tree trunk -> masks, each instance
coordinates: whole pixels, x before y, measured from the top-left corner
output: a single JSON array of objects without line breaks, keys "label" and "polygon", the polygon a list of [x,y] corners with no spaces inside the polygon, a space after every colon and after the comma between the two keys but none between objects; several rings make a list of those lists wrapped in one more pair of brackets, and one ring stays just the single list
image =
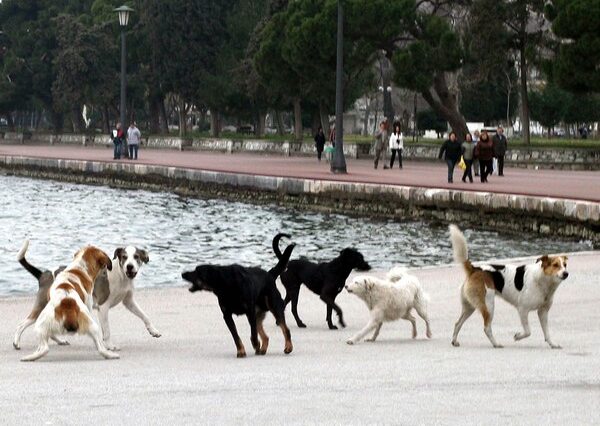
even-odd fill
[{"label": "tree trunk", "polygon": [[285,135],[285,129],[283,121],[282,114],[280,110],[276,110],[275,113],[277,130],[277,134],[281,136]]},{"label": "tree trunk", "polygon": [[71,108],[71,119],[73,127],[73,132],[77,134],[78,133],[82,133],[85,126],[83,119],[81,115],[81,110],[78,105]]},{"label": "tree trunk", "polygon": [[528,85],[527,81],[528,77],[528,69],[526,60],[525,41],[522,39],[520,49],[520,74],[521,110],[522,132],[524,142],[526,145],[530,145],[530,125],[529,110],[528,89]]},{"label": "tree trunk", "polygon": [[179,122],[179,135],[180,137],[184,137],[187,133],[187,108],[185,102],[182,98],[179,102],[178,108]]},{"label": "tree trunk", "polygon": [[219,112],[215,110],[211,110],[211,135],[214,137],[219,137],[220,135],[221,128],[221,124],[220,113]]},{"label": "tree trunk", "polygon": [[301,104],[300,98],[295,98],[293,102],[294,112],[294,127],[295,137],[296,141],[302,141],[303,137],[302,115]]},{"label": "tree trunk", "polygon": [[256,120],[254,132],[256,136],[260,138],[264,137],[265,131],[265,126],[266,114],[265,112],[261,110],[257,110],[256,116]]},{"label": "tree trunk", "polygon": [[456,99],[450,92],[443,72],[438,72],[434,77],[434,83],[433,88],[437,96],[437,100],[432,94],[431,89],[421,92],[422,96],[431,107],[436,112],[447,121],[459,140],[464,140],[469,131],[464,118],[458,110]]},{"label": "tree trunk", "polygon": [[319,127],[321,127],[321,119],[318,108],[313,111],[312,118],[312,131],[311,135],[316,135],[318,131]]},{"label": "tree trunk", "polygon": [[160,131],[160,110],[159,99],[156,97],[151,97],[149,100],[149,130],[150,134],[158,134]]},{"label": "tree trunk", "polygon": [[328,137],[330,131],[329,124],[329,115],[325,107],[322,102],[320,103],[319,104],[319,108],[320,124],[323,130],[325,135]]},{"label": "tree trunk", "polygon": [[6,118],[8,130],[12,132],[16,131],[15,130],[15,125],[14,120],[11,113],[7,113],[3,115]]},{"label": "tree trunk", "polygon": [[370,114],[371,103],[369,97],[366,97],[366,103],[364,121],[363,127],[363,131],[362,132],[364,136],[368,136],[368,126]]},{"label": "tree trunk", "polygon": [[169,130],[168,123],[168,116],[166,110],[164,97],[162,97],[159,102],[160,112],[160,125],[161,133],[166,134],[168,134]]}]

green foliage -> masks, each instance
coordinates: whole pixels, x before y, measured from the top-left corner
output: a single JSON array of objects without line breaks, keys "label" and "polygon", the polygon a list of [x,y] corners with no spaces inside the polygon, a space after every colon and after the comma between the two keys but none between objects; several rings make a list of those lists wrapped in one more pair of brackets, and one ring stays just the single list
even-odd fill
[{"label": "green foliage", "polygon": [[600,92],[600,25],[600,2],[596,0],[554,0],[547,8],[547,15],[552,21],[552,28],[554,33],[564,40],[560,45],[558,56],[554,62],[554,73],[557,83],[563,87],[576,92]]},{"label": "green foliage", "polygon": [[429,130],[433,130],[440,134],[446,132],[448,128],[448,124],[446,120],[438,115],[435,111],[431,110],[425,110],[417,113],[417,126],[418,130],[422,131]]},{"label": "green foliage", "polygon": [[548,85],[542,90],[529,93],[530,101],[530,106],[532,118],[537,121],[546,128],[551,129],[563,120],[571,99],[568,93],[554,85]]}]

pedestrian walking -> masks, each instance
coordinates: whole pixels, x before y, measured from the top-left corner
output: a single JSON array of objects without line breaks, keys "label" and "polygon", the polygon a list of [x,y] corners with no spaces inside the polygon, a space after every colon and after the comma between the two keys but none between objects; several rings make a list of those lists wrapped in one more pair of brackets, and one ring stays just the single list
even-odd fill
[{"label": "pedestrian walking", "polygon": [[441,159],[443,155],[448,167],[448,183],[453,183],[453,175],[454,169],[456,165],[460,159],[462,147],[460,142],[457,139],[455,132],[452,131],[449,136],[449,138],[442,145],[439,152],[439,158]]},{"label": "pedestrian walking", "polygon": [[112,132],[112,137],[114,148],[114,154],[113,159],[121,159],[121,153],[123,142],[125,138],[124,131],[120,122],[116,124],[116,128]]},{"label": "pedestrian walking", "polygon": [[136,127],[136,123],[132,122],[128,130],[127,134],[127,138],[129,154],[129,158],[136,160],[138,159],[138,151],[141,138],[141,134],[140,130]]},{"label": "pedestrian walking", "polygon": [[492,170],[492,164],[494,156],[493,149],[493,143],[488,134],[487,131],[484,130],[481,134],[478,142],[475,149],[475,156],[479,159],[480,165],[480,177],[482,183],[486,183],[489,181],[487,179]]},{"label": "pedestrian walking", "polygon": [[399,122],[394,125],[394,130],[389,139],[389,146],[391,150],[391,155],[390,168],[393,168],[396,156],[398,156],[398,160],[399,168],[402,169],[403,167],[403,161],[402,157],[403,147],[403,136],[401,132],[401,126]]},{"label": "pedestrian walking", "polygon": [[471,184],[473,183],[472,166],[474,158],[474,154],[475,146],[472,141],[472,137],[469,132],[466,136],[466,140],[462,144],[462,156],[466,167],[463,174],[462,178],[462,182],[466,182],[467,176]]},{"label": "pedestrian walking", "polygon": [[[472,167],[473,168],[474,174],[476,177],[480,176],[480,164],[478,158],[474,155]],[[480,132],[476,129],[473,134],[473,146],[475,147],[477,144],[479,140],[480,136]]]},{"label": "pedestrian walking", "polygon": [[320,162],[325,145],[325,137],[322,126],[319,126],[317,133],[314,138],[316,148],[317,152],[318,161]]},{"label": "pedestrian walking", "polygon": [[379,126],[379,129],[375,135],[375,155],[374,168],[377,169],[380,158],[384,165],[384,169],[388,169],[385,158],[386,153],[388,145],[387,126],[385,121],[382,121]]},{"label": "pedestrian walking", "polygon": [[493,143],[493,149],[495,158],[496,157],[498,165],[498,176],[504,176],[503,172],[505,155],[507,150],[508,142],[506,137],[504,134],[504,130],[500,125],[497,129],[497,132],[492,139]]}]

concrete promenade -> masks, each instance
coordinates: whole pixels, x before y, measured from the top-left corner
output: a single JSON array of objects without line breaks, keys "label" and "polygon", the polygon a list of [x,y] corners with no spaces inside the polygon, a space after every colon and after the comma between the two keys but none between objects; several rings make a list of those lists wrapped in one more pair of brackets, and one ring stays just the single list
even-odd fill
[{"label": "concrete promenade", "polygon": [[[0,299],[1,324],[0,329],[0,423],[8,425],[135,424],[291,424],[522,425],[596,425],[600,423],[600,284],[600,252],[572,255],[569,266],[570,276],[559,288],[550,315],[550,329],[555,341],[563,346],[563,350],[551,350],[544,342],[536,314],[531,314],[532,337],[516,343],[511,336],[521,327],[516,310],[498,299],[494,324],[495,336],[506,348],[493,350],[483,333],[481,317],[474,315],[462,328],[460,349],[450,346],[451,332],[460,311],[458,289],[464,273],[456,266],[445,266],[415,271],[431,298],[429,309],[434,339],[424,339],[424,323],[418,319],[419,339],[410,340],[410,326],[405,320],[384,325],[377,342],[348,346],[344,341],[366,323],[369,314],[361,301],[344,291],[338,299],[347,319],[348,328],[331,332],[325,325],[325,306],[312,292],[302,289],[299,309],[308,329],[298,329],[288,311],[287,316],[294,343],[293,354],[283,355],[283,340],[270,315],[265,323],[271,339],[268,355],[260,358],[251,354],[245,359],[235,359],[235,347],[223,321],[215,297],[207,293],[190,294],[181,282],[173,282],[174,288],[139,291],[135,298],[164,335],[159,339],[150,338],[141,322],[121,306],[110,312],[114,341],[121,346],[121,360],[105,361],[97,354],[89,338],[69,337],[71,346],[59,347],[52,343],[49,355],[33,364],[19,362],[19,358],[35,349],[34,330],[26,330],[19,353],[11,345],[15,325],[30,311],[32,297]],[[235,320],[247,349],[251,348],[246,318]],[[139,279],[144,280],[143,268]]]},{"label": "concrete promenade", "polygon": [[[454,177],[454,184],[447,184],[446,179],[446,165],[441,161],[437,163],[413,162],[405,158],[404,169],[383,170],[380,165],[379,170],[374,170],[372,160],[347,160],[348,175],[333,175],[329,170],[329,165],[324,161],[318,163],[316,158],[298,157],[268,156],[245,154],[223,154],[192,151],[154,150],[141,148],[138,164],[160,165],[223,172],[349,182],[372,183],[430,188],[444,188],[448,189],[537,196],[600,202],[600,171],[533,170],[529,169],[506,168],[505,177],[491,176],[488,184],[482,184],[476,180],[474,184],[462,183],[460,179],[462,173],[457,167]],[[0,145],[0,156],[24,156],[34,158],[53,158],[112,162],[112,149],[74,146],[11,145]],[[118,160],[123,163],[131,160]]]}]

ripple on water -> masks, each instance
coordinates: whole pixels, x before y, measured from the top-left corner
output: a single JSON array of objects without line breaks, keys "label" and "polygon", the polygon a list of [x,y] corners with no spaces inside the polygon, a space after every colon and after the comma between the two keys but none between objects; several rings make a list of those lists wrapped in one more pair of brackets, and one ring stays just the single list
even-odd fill
[{"label": "ripple on water", "polygon": [[[73,184],[0,175],[0,234],[5,236],[0,247],[0,295],[32,293],[36,290],[36,282],[16,261],[16,255],[25,237],[31,240],[28,258],[34,265],[50,268],[67,263],[79,247],[91,243],[98,245],[111,255],[116,247],[131,244],[148,249],[151,262],[143,268],[136,285],[146,287],[182,285],[179,273],[200,263],[226,264],[235,262],[247,265],[275,265],[275,259],[271,249],[272,236],[281,231],[291,234],[297,246],[292,257],[305,256],[313,260],[327,260],[336,256],[341,248],[355,246],[376,269],[385,269],[397,264],[418,267],[452,262],[446,227],[422,222],[403,222],[350,217],[337,214],[310,213],[271,205],[256,205],[212,199],[183,198],[173,194]],[[591,244],[519,235],[502,235],[498,233],[465,230],[472,256],[476,259],[517,257],[549,252],[591,250]]]}]

